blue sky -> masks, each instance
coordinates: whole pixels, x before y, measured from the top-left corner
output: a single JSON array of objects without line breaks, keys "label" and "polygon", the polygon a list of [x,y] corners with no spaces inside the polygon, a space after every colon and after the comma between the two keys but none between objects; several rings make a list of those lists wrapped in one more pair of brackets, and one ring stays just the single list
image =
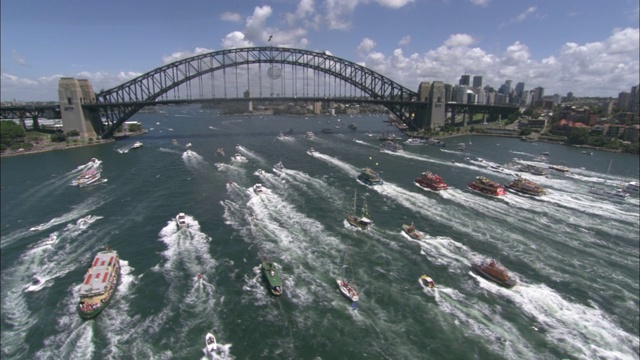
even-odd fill
[{"label": "blue sky", "polygon": [[235,47],[267,45],[268,36],[273,35],[272,45],[315,50],[326,50],[339,57],[362,64],[416,91],[420,81],[440,80],[456,84],[461,74],[482,75],[486,84],[497,88],[509,78],[514,83],[523,81],[527,90],[541,85],[547,94],[572,92],[577,96],[616,96],[640,82],[640,46],[638,1],[624,0],[609,2],[597,0],[567,1],[457,0],[301,0],[250,1],[194,0],[187,1],[141,0],[131,1],[53,0],[49,1],[3,0],[1,4],[1,99],[25,101],[57,100],[57,82],[62,75],[90,79],[96,90],[110,88],[172,61],[200,53]]}]

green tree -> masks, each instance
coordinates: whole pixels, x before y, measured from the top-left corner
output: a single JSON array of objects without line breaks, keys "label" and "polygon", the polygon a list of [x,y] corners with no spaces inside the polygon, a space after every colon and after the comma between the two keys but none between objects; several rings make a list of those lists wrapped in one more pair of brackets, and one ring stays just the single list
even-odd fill
[{"label": "green tree", "polygon": [[575,128],[571,129],[567,137],[567,141],[571,144],[579,145],[586,144],[588,140],[589,129],[583,128]]},{"label": "green tree", "polygon": [[138,132],[142,131],[142,127],[141,124],[129,124],[128,127],[128,132]]},{"label": "green tree", "polygon": [[67,136],[62,132],[57,132],[53,134],[51,134],[51,141],[54,142],[65,142],[67,138]]},{"label": "green tree", "polygon": [[80,135],[79,131],[75,129],[74,129],[67,131],[67,136],[71,137],[78,136]]}]

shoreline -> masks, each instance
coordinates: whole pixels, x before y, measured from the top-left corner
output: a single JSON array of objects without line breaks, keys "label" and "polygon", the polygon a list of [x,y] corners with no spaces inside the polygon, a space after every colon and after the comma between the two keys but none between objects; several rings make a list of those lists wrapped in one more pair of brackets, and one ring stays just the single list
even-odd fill
[{"label": "shoreline", "polygon": [[60,144],[52,145],[47,145],[29,150],[5,152],[0,154],[0,158],[20,156],[24,155],[35,154],[53,151],[57,151],[75,148],[107,144],[116,141],[115,139],[108,139],[106,140],[102,140],[99,142],[77,144],[69,145],[71,144],[59,145]]}]

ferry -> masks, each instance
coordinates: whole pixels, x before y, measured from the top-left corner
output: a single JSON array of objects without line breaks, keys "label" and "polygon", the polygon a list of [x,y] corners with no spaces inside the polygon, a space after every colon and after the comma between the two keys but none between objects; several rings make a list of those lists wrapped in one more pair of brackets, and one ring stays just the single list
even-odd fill
[{"label": "ferry", "polygon": [[183,213],[179,213],[176,217],[176,223],[178,230],[179,230],[188,226],[188,224],[186,220],[186,215]]},{"label": "ferry", "polygon": [[99,252],[94,259],[86,274],[84,283],[80,287],[78,308],[81,318],[90,319],[98,315],[109,303],[112,298],[117,286],[120,275],[120,266],[119,257],[117,252],[106,247],[104,251]]},{"label": "ferry", "polygon": [[639,183],[635,181],[631,181],[631,182],[626,183],[623,189],[624,192],[637,195],[640,193],[640,185]]},{"label": "ferry", "polygon": [[440,175],[434,174],[430,171],[426,171],[421,174],[422,175],[414,180],[415,184],[423,188],[432,190],[436,191],[445,190],[449,187],[447,185],[444,181]]},{"label": "ferry", "polygon": [[485,278],[496,283],[497,284],[507,288],[511,288],[517,284],[516,280],[512,278],[506,269],[494,259],[493,259],[488,262],[479,261],[472,264],[472,268],[476,273]]},{"label": "ferry", "polygon": [[381,179],[377,173],[370,168],[366,167],[362,169],[360,173],[357,177],[357,179],[366,185],[382,185],[383,183],[382,179]]},{"label": "ferry", "polygon": [[505,184],[505,187],[516,192],[522,193],[528,195],[537,196],[541,196],[546,194],[546,190],[538,184],[534,182],[523,177],[519,177],[510,183]]},{"label": "ferry", "polygon": [[263,261],[262,266],[264,274],[269,284],[270,290],[274,295],[279,296],[283,293],[283,283],[281,279],[277,268],[273,262],[269,261]]},{"label": "ferry", "polygon": [[409,236],[414,239],[419,240],[424,239],[425,235],[425,234],[419,231],[417,231],[415,226],[413,223],[410,225],[403,224],[402,226],[402,230]]},{"label": "ferry", "polygon": [[518,170],[520,171],[527,172],[532,174],[541,176],[547,174],[546,170],[543,168],[538,166],[527,164],[523,164],[525,165],[520,166]]},{"label": "ferry", "polygon": [[473,190],[481,193],[493,196],[502,196],[506,194],[503,186],[496,182],[487,178],[482,176],[477,176],[473,181],[468,183],[468,187]]}]

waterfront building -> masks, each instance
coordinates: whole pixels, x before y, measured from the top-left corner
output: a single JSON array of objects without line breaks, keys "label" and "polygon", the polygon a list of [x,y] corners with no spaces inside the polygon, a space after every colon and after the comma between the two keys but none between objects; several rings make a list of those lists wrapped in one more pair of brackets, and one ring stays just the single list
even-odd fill
[{"label": "waterfront building", "polygon": [[472,87],[476,89],[478,89],[482,88],[482,76],[474,76],[473,79],[473,83]]}]

